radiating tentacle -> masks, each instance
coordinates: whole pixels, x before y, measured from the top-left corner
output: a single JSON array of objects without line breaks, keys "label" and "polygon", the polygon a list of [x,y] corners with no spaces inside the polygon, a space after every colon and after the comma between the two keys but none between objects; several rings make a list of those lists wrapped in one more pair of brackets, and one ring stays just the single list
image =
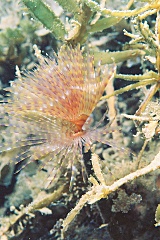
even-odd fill
[{"label": "radiating tentacle", "polygon": [[[108,82],[113,76],[115,72],[115,66],[99,66],[95,69],[94,62],[94,57],[89,55],[86,57],[83,56],[80,46],[74,48],[70,46],[62,46],[57,57],[57,61],[50,58],[44,58],[36,68],[35,72],[27,72],[17,80],[11,83],[10,87],[6,89],[10,93],[3,102],[1,112],[3,117],[0,120],[0,125],[2,129],[1,133],[4,138],[4,142],[0,144],[0,152],[5,152],[15,150],[21,152],[17,154],[17,158],[12,158],[15,162],[18,160],[22,162],[26,161],[31,162],[41,160],[43,167],[53,159],[53,171],[60,173],[63,167],[72,169],[72,174],[76,173],[76,167],[80,162],[84,169],[84,165],[82,161],[82,147],[84,143],[89,146],[96,140],[104,141],[102,132],[95,129],[89,129],[88,120],[100,99]],[[54,159],[56,155],[60,161]]]}]

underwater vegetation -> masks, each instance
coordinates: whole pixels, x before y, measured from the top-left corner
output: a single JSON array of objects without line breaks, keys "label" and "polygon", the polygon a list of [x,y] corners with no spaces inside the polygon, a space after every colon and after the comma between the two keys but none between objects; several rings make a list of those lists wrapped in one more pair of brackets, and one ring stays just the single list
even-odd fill
[{"label": "underwater vegetation", "polygon": [[147,1],[117,1],[67,0],[45,1],[35,0],[14,1],[0,2],[1,11],[0,28],[0,78],[1,82],[0,99],[0,156],[1,160],[0,167],[0,235],[2,239],[82,239],[82,234],[85,239],[158,239],[160,221],[159,204],[160,200],[159,185],[160,152],[159,133],[160,107],[159,103],[160,69],[160,4],[159,0]]}]

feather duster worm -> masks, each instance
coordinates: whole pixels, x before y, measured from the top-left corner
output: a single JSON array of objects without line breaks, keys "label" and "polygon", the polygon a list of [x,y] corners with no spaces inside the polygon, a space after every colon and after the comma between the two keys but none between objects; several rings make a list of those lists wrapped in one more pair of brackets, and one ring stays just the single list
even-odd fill
[{"label": "feather duster worm", "polygon": [[[42,62],[34,72],[28,73],[12,83],[9,89],[11,95],[7,102],[3,104],[5,116],[4,118],[6,127],[3,133],[7,135],[12,133],[12,137],[0,146],[0,152],[15,150],[13,149],[20,149],[20,152],[16,158],[16,161],[28,160],[30,162],[37,160],[46,160],[44,162],[52,161],[53,165],[53,172],[57,173],[63,166],[74,169],[77,163],[82,160],[82,145],[88,144],[89,145],[95,141],[103,141],[103,136],[105,133],[105,129],[90,128],[88,122],[89,117],[100,99],[109,80],[114,75],[115,67],[111,66],[110,69],[106,66],[94,68],[94,58],[88,55],[85,59],[83,56],[79,46],[75,48],[68,46],[62,46],[60,50],[56,62],[54,59],[44,58]],[[54,156],[58,156],[56,161]]]}]

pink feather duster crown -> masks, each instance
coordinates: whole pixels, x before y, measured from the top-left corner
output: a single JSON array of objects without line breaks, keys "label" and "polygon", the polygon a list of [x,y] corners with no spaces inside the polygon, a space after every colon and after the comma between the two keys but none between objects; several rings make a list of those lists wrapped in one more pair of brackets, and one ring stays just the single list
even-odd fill
[{"label": "pink feather duster crown", "polygon": [[[29,162],[37,160],[43,160],[43,162],[53,161],[53,167],[57,172],[59,167],[63,165],[67,168],[71,168],[75,167],[77,163],[82,161],[82,145],[86,144],[89,146],[96,141],[103,141],[104,136],[106,131],[106,127],[99,129],[90,127],[88,121],[91,114],[95,108],[101,97],[109,80],[114,76],[115,67],[101,66],[94,68],[94,57],[89,55],[83,57],[80,47],[62,46],[57,57],[57,61],[49,58],[43,58],[44,61],[39,65],[35,71],[26,74],[22,77],[12,83],[9,89],[11,94],[7,101],[3,103],[3,107],[5,127],[3,134],[13,134],[9,139],[0,146],[0,152],[10,151],[19,149],[20,153],[16,157],[17,161],[27,160]],[[58,164],[55,163],[55,156],[58,156]]]}]

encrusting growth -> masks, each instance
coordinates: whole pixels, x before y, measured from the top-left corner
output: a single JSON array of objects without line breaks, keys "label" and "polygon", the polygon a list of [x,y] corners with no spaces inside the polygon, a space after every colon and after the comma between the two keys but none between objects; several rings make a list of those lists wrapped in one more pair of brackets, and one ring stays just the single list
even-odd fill
[{"label": "encrusting growth", "polygon": [[25,160],[29,162],[36,160],[45,160],[45,163],[49,161],[54,160],[54,156],[58,155],[58,163],[53,165],[53,171],[60,166],[64,166],[72,169],[78,161],[82,159],[82,144],[90,145],[94,141],[100,141],[106,131],[106,126],[102,129],[93,128],[89,127],[88,119],[101,97],[109,80],[114,76],[115,68],[112,64],[110,68],[106,66],[94,68],[94,58],[91,56],[83,57],[82,52],[79,46],[73,48],[70,46],[62,46],[57,57],[57,60],[48,58],[41,57],[41,61],[34,72],[26,73],[24,77],[20,77],[15,81],[11,83],[11,87],[6,90],[11,92],[7,102],[3,102],[3,124],[5,127],[3,134],[12,134],[9,140],[0,145],[0,152],[11,151],[15,149],[21,149],[15,160],[17,162]]}]

